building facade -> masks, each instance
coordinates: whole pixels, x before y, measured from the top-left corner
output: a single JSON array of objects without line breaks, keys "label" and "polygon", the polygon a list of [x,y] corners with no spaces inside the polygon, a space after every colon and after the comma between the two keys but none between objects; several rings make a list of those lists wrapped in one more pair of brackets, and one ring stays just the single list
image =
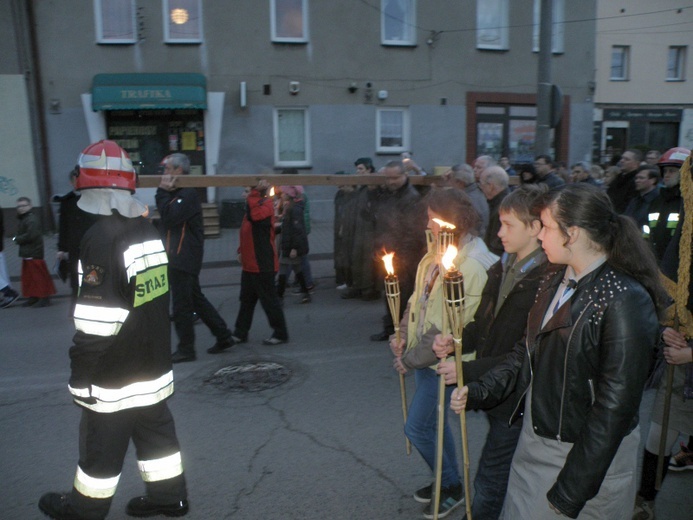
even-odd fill
[{"label": "building facade", "polygon": [[[249,174],[297,167],[301,173],[327,174],[352,169],[356,157],[371,156],[378,167],[408,151],[424,169],[470,161],[479,154],[506,155],[515,163],[532,160],[537,111],[536,102],[540,0],[320,0],[60,0],[12,0],[3,7],[8,33],[16,36],[1,43],[0,75],[21,77],[29,93],[27,105],[36,160],[36,178],[41,199],[68,190],[67,175],[84,146],[97,139],[112,138],[128,149],[142,174],[155,173],[162,157],[177,150],[191,155],[195,174]],[[552,75],[564,95],[560,121],[552,132],[552,150],[558,159],[571,163],[591,156],[596,1],[576,2],[553,0]],[[312,211],[329,218],[333,188],[313,188]],[[210,199],[234,196],[240,189],[222,188],[207,191]],[[16,87],[2,95],[18,96]]]},{"label": "building facade", "polygon": [[693,149],[693,90],[690,77],[693,63],[690,48],[692,41],[690,29],[693,24],[693,6],[683,7],[674,0],[659,0],[655,2],[644,0],[633,0],[626,3],[613,0],[599,0],[597,13],[594,142],[593,161],[608,162],[628,148],[656,149],[662,152],[677,145]]}]

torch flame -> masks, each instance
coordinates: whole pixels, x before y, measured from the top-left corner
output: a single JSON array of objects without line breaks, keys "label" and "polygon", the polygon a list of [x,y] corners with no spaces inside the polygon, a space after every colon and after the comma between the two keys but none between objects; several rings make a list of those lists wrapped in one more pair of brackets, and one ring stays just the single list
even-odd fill
[{"label": "torch flame", "polygon": [[393,275],[394,273],[393,261],[394,253],[388,253],[383,256],[382,259],[384,263],[386,271],[388,275]]},{"label": "torch flame", "polygon": [[270,186],[269,195],[270,197],[274,197],[275,195],[275,190],[273,186],[271,188]]},{"label": "torch flame", "polygon": [[432,220],[438,224],[441,229],[446,229],[453,230],[457,227],[453,224],[449,223],[437,218],[433,218]]},{"label": "torch flame", "polygon": [[442,263],[446,270],[449,270],[454,267],[454,260],[458,253],[458,249],[453,245],[449,245],[447,249],[442,258]]}]

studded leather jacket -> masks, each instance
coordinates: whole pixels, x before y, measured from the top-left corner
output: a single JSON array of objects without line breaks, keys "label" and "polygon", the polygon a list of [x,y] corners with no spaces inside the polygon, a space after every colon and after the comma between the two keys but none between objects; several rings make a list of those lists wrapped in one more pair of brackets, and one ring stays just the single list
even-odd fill
[{"label": "studded leather jacket", "polygon": [[477,383],[469,383],[469,407],[488,406],[501,402],[515,389],[515,410],[512,421],[524,411],[523,401],[531,383],[532,387],[531,411],[535,435],[573,444],[556,482],[547,495],[551,503],[567,516],[575,519],[586,502],[595,496],[623,438],[637,426],[639,405],[658,333],[658,322],[655,307],[647,291],[634,279],[614,269],[607,262],[580,280],[571,299],[560,307],[543,328],[542,321],[566,270],[548,275],[539,286],[536,301],[529,314],[526,335],[505,361],[490,371]]}]

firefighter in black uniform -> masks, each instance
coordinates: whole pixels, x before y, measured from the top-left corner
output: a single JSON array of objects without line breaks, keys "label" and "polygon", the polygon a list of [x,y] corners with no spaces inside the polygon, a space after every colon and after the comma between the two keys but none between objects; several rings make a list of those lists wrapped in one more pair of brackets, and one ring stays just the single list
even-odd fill
[{"label": "firefighter in black uniform", "polygon": [[140,471],[147,493],[130,501],[126,511],[128,515],[142,517],[159,515],[184,516],[189,508],[180,452],[173,419],[165,401],[173,392],[173,376],[171,363],[167,258],[159,233],[143,216],[148,208],[134,198],[136,175],[127,153],[114,142],[105,140],[89,146],[80,155],[76,188],[83,193],[78,203],[80,209],[99,216],[82,240],[79,261],[80,289],[74,316],[76,331],[70,351],[71,369],[69,388],[76,404],[82,407],[79,446],[79,460],[73,488],[68,494],[48,493],[40,497],[39,508],[49,517],[60,520],[93,520],[105,518],[111,505],[130,440],[134,443]]}]

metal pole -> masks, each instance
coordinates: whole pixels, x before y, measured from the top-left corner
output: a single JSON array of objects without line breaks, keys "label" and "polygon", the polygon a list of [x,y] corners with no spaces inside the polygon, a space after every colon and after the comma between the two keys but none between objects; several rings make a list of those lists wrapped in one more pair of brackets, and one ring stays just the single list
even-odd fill
[{"label": "metal pole", "polygon": [[535,155],[549,154],[550,150],[551,110],[551,99],[552,77],[551,65],[552,53],[552,34],[553,0],[541,0],[538,67],[537,102],[537,122],[535,144]]}]

